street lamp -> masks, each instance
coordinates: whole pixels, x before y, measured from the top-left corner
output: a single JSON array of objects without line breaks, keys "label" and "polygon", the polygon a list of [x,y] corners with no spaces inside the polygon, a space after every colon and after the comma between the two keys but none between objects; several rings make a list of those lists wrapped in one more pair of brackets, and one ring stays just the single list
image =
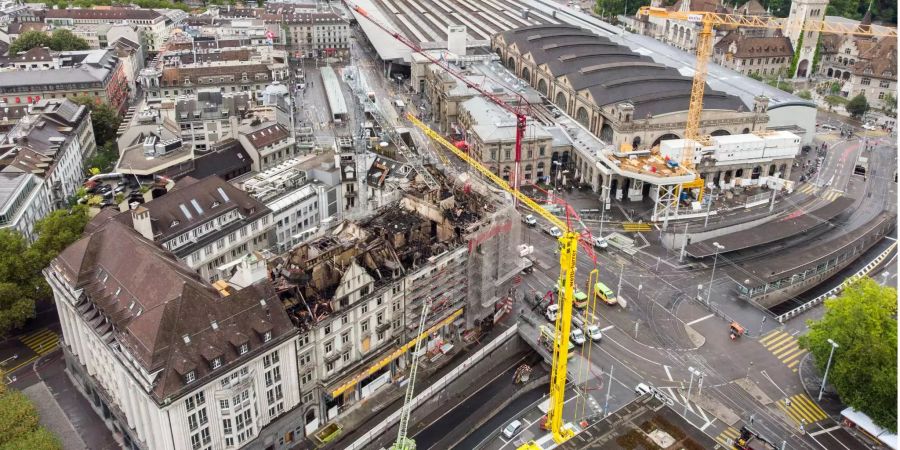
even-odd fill
[{"label": "street lamp", "polygon": [[691,375],[689,384],[689,388],[685,402],[685,406],[683,416],[687,416],[688,407],[691,395],[693,379],[695,375],[702,380],[703,374],[700,370],[694,369],[693,367],[689,367],[689,371]]},{"label": "street lamp", "polygon": [[554,188],[554,192],[558,191],[557,190],[557,181],[559,177],[560,173],[560,168],[562,164],[561,162],[557,160],[553,160],[551,164],[557,168],[553,171]]},{"label": "street lamp", "polygon": [[714,264],[713,264],[706,303],[709,305],[710,303],[711,292],[712,290],[717,260],[718,255],[719,251],[724,249],[725,247],[717,242],[713,242],[713,245],[715,248]]},{"label": "street lamp", "polygon": [[818,401],[821,401],[824,391],[825,386],[827,382],[827,378],[830,367],[835,349],[840,346],[830,338],[826,340],[832,347],[830,353],[822,383],[818,397]]}]

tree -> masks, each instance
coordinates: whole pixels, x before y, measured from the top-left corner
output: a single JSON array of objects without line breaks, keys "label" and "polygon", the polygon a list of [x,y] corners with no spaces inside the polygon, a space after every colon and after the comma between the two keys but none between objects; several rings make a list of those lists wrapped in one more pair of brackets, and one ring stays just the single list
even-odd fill
[{"label": "tree", "polygon": [[819,33],[817,42],[810,71],[808,75],[814,74],[818,72],[821,56],[822,46],[823,48],[822,41],[822,37],[823,33]]},{"label": "tree", "polygon": [[50,298],[52,293],[41,272],[63,249],[79,238],[88,220],[87,207],[78,205],[70,210],[60,210],[54,211],[44,218],[36,222],[34,229],[37,238],[30,247],[23,236],[16,231],[8,229],[0,230],[0,335],[6,335],[11,330],[21,327],[29,319],[35,317],[35,304],[37,300]]},{"label": "tree", "polygon": [[97,145],[101,146],[111,141],[115,141],[116,133],[121,122],[121,118],[116,110],[111,107],[108,103],[98,102],[97,98],[85,95],[80,95],[72,98],[72,101],[88,107],[91,111],[93,128]]},{"label": "tree", "polygon": [[854,117],[861,117],[869,110],[869,106],[866,99],[864,95],[858,94],[852,98],[846,106],[846,110]]},{"label": "tree", "polygon": [[52,50],[59,51],[67,51],[86,50],[90,48],[86,40],[77,36],[68,29],[58,29],[53,31],[49,45]]},{"label": "tree", "polygon": [[31,49],[37,47],[49,47],[51,38],[45,33],[39,31],[31,30],[21,34],[9,47],[8,51],[11,56]]},{"label": "tree", "polygon": [[890,114],[894,114],[896,110],[897,103],[897,99],[895,95],[891,92],[887,92],[882,100],[884,107],[883,109]]},{"label": "tree", "polygon": [[841,85],[840,82],[836,81],[831,84],[830,89],[830,94],[834,95],[838,95],[839,94],[841,89]]},{"label": "tree", "polygon": [[[0,381],[0,450],[58,450],[62,448],[59,439],[39,424],[39,416],[37,410],[28,398],[19,391],[9,389]],[[4,376],[0,372],[0,377]]]},{"label": "tree", "polygon": [[[799,63],[800,53],[799,49],[803,49],[802,48],[805,32],[801,32],[795,48],[799,50],[794,52],[791,63],[788,76],[793,78],[797,72],[797,70]],[[803,24],[805,27],[805,20]]]},{"label": "tree", "polygon": [[828,379],[844,403],[868,415],[877,425],[895,432],[897,428],[896,406],[897,402],[897,318],[897,289],[882,286],[868,277],[851,284],[839,297],[825,301],[825,313],[821,320],[808,322],[810,332],[799,339],[800,346],[810,351],[820,372],[824,372],[832,347],[826,340],[831,339],[840,346],[835,350],[829,373]]}]

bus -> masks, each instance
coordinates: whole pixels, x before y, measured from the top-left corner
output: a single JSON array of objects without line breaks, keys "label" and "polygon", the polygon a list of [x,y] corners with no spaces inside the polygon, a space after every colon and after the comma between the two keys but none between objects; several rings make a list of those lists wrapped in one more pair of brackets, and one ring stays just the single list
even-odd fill
[{"label": "bus", "polygon": [[[553,352],[554,350],[549,344],[554,341],[555,330],[546,325],[540,325],[540,331],[539,342],[546,347],[548,351]],[[575,350],[575,346],[570,339],[566,339],[567,346],[568,350],[567,359],[572,358]]]},{"label": "bus", "polygon": [[594,290],[594,294],[597,296],[607,304],[610,305],[615,305],[617,302],[614,292],[608,287],[604,284],[600,282],[595,284]]}]

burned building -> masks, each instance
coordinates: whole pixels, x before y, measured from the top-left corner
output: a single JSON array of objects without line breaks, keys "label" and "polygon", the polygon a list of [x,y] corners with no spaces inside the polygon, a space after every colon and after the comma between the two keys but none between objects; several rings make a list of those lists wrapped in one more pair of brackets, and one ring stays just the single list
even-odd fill
[{"label": "burned building", "polygon": [[343,222],[322,237],[299,246],[270,262],[269,273],[287,313],[301,332],[298,354],[307,435],[333,421],[349,427],[347,414],[386,385],[391,386],[405,378],[412,348],[417,340],[417,327],[427,301],[426,332],[421,335],[427,352],[419,372],[427,374],[450,360],[451,356],[493,325],[495,314],[512,291],[512,283],[519,269],[515,251],[520,235],[518,214],[511,203],[492,198],[487,190],[465,183],[454,183],[435,173],[442,188],[432,190],[414,184],[401,198],[377,210],[365,220]]}]

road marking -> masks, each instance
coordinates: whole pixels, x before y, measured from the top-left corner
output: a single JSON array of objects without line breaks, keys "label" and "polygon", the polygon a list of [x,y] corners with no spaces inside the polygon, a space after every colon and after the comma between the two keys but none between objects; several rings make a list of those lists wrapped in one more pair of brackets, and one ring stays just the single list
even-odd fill
[{"label": "road marking", "polygon": [[671,374],[668,366],[665,365],[663,366],[669,381],[673,381],[673,378]]},{"label": "road marking", "polygon": [[702,417],[703,417],[705,424],[711,424],[711,422],[708,417],[703,410],[699,405],[695,405],[697,406],[697,409]]},{"label": "road marking", "polygon": [[762,336],[759,340],[761,344],[765,344],[774,337],[780,336],[782,332],[782,331],[778,330],[774,330]]},{"label": "road marking", "polygon": [[606,332],[608,330],[613,328],[614,326],[615,325],[610,325],[601,329],[601,332]]},{"label": "road marking", "polygon": [[695,324],[714,316],[714,314],[709,314],[705,316],[694,320],[685,324],[686,325],[691,325]]},{"label": "road marking", "polygon": [[59,340],[59,335],[48,329],[44,329],[19,339],[30,349],[39,355],[43,355],[52,351],[57,347]]},{"label": "road marking", "polygon": [[728,448],[732,448],[733,441],[737,439],[740,435],[740,432],[736,429],[732,427],[729,427],[724,430],[715,438],[717,442]]},{"label": "road marking", "polygon": [[827,418],[827,414],[807,396],[803,393],[790,397],[791,402],[789,407],[783,398],[775,403],[790,419],[798,425],[804,421],[808,425]]},{"label": "road marking", "polygon": [[715,417],[711,420],[713,421],[709,421],[703,425],[700,429],[701,431],[705,431],[705,429],[712,425],[717,420]]},{"label": "road marking", "polygon": [[809,433],[809,436],[815,436],[833,431],[841,428],[841,426],[833,426],[833,427],[825,429],[811,433]]}]

